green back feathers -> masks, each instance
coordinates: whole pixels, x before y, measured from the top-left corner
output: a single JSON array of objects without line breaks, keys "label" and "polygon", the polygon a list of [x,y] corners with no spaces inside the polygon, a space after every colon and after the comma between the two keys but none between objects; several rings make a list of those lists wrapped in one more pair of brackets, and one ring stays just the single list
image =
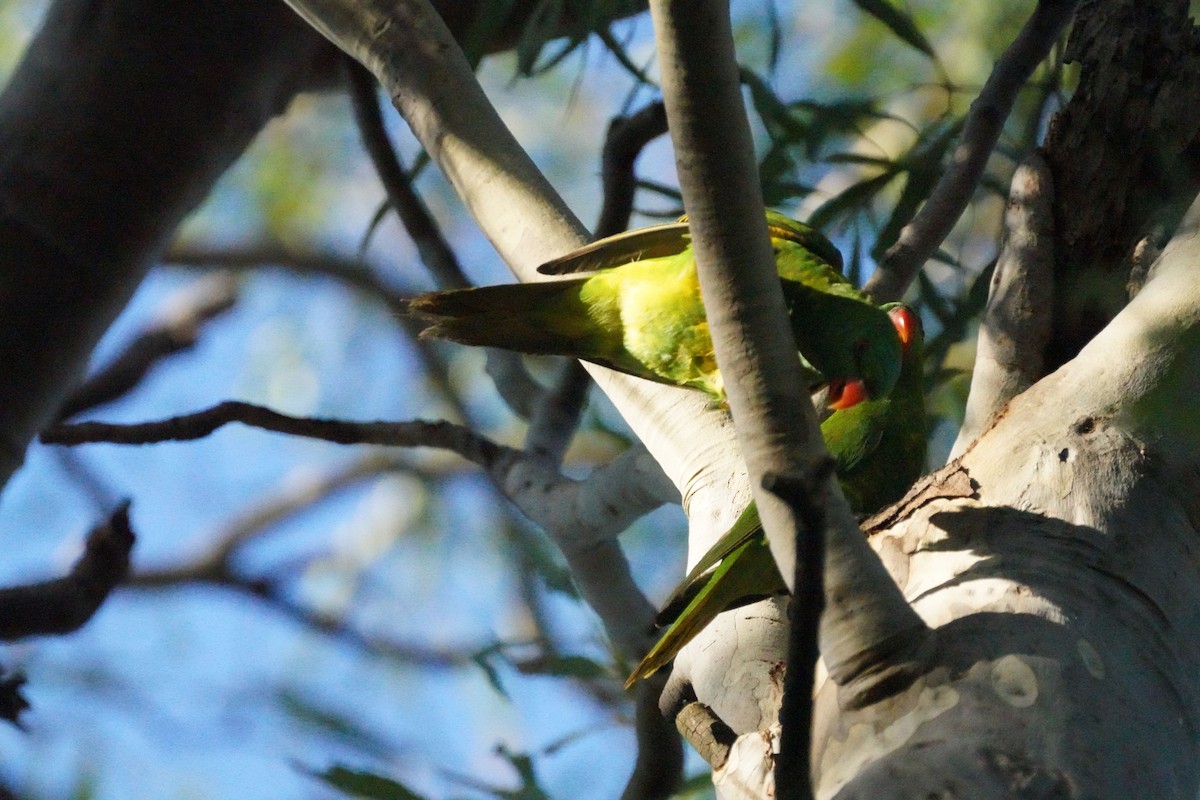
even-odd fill
[{"label": "green back feathers", "polygon": [[[686,219],[606,238],[542,265],[540,272],[579,276],[550,282],[451,291],[422,296],[412,302],[410,310],[431,320],[423,335],[529,353],[565,355],[585,359],[647,379],[700,389],[723,402],[724,387],[717,367],[701,297]],[[842,259],[830,242],[812,228],[775,212],[766,213],[796,345],[803,359],[828,380],[862,379],[871,395],[885,394],[895,382],[899,367],[898,343],[885,314],[866,301],[837,271]]]}]

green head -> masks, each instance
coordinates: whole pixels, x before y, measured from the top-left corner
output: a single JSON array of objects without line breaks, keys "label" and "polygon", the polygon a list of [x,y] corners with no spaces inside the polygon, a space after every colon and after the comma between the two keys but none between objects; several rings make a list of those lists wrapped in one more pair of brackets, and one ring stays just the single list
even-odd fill
[{"label": "green head", "polygon": [[831,409],[844,410],[862,401],[884,397],[892,391],[900,376],[905,345],[903,340],[913,328],[915,316],[909,309],[888,310],[877,308],[863,302],[846,298],[837,298],[839,307],[836,317],[838,321],[836,338],[813,354],[813,363],[829,380],[828,404]]}]

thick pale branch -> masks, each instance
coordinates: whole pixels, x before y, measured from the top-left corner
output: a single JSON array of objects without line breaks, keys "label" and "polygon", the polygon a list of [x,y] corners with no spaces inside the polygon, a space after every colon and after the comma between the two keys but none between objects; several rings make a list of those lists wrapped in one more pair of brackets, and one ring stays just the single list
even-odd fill
[{"label": "thick pale branch", "polygon": [[[428,153],[440,167],[491,242],[513,271],[524,280],[538,279],[535,267],[586,242],[586,233],[520,147],[482,91],[462,53],[433,9],[424,0],[288,0],[289,5],[375,74]],[[704,398],[696,393],[653,385],[589,365],[587,368],[684,493],[686,506],[693,497],[692,490],[729,471],[736,460],[724,447],[729,437],[717,414],[706,413]],[[707,505],[707,492],[700,493],[699,518],[712,521],[714,535],[732,517]],[[698,437],[695,429],[700,418],[711,435]]]},{"label": "thick pale branch", "polygon": [[[701,4],[664,1],[652,4],[662,64],[664,95],[687,209],[694,223],[694,242],[710,324],[743,451],[752,475],[805,475],[827,456],[801,376],[766,233],[748,125],[743,111],[727,5],[716,0]],[[838,680],[851,680],[847,665],[885,640],[923,627],[865,542],[832,477],[828,482],[831,500],[825,511],[829,526],[825,580],[829,608],[823,621],[822,650]],[[771,545],[785,579],[794,576],[794,511],[772,493],[755,491]],[[712,108],[724,108],[721,125],[712,125]],[[799,408],[803,425],[795,419]]]},{"label": "thick pale branch", "polygon": [[[749,125],[743,109],[728,6],[723,0],[651,2],[660,57],[663,90],[684,200],[691,222],[699,275],[714,346],[770,546],[783,576],[792,584],[796,574],[797,536],[827,536],[827,558],[819,565],[804,565],[805,576],[823,576],[827,611],[821,618],[821,649],[832,676],[852,694],[863,692],[887,671],[898,648],[911,646],[925,628],[865,541],[829,470],[821,467],[828,459],[799,367],[766,229]],[[790,740],[786,729],[777,774],[784,797],[808,796],[808,731]],[[804,485],[823,489],[807,496],[807,514],[759,484],[766,475],[799,476]],[[805,703],[812,685],[802,689]],[[814,529],[805,523],[822,520]]]},{"label": "thick pale branch", "polygon": [[[727,2],[679,3],[665,0],[651,4],[659,52],[664,96],[710,331],[753,486],[766,474],[798,474],[821,457],[823,447],[795,354],[766,228],[749,124],[744,114]],[[790,582],[795,558],[795,520],[786,503],[756,489],[755,494],[780,571]],[[720,126],[712,124],[714,109],[722,109]]]},{"label": "thick pale branch", "polygon": [[954,151],[949,165],[926,202],[889,249],[864,288],[878,302],[899,300],[912,279],[953,228],[973,194],[1018,93],[1072,16],[1078,0],[1041,0],[1019,34],[996,63],[991,74],[967,115],[960,140]]},{"label": "thick pale branch", "polygon": [[1027,158],[1013,176],[1005,222],[1006,238],[992,279],[988,303],[978,336],[974,371],[963,424],[950,455],[950,459],[956,458],[1010,399],[1026,389],[1041,377],[1045,349],[1051,331],[1054,274],[1053,201],[1052,177],[1041,154],[1034,153]]}]

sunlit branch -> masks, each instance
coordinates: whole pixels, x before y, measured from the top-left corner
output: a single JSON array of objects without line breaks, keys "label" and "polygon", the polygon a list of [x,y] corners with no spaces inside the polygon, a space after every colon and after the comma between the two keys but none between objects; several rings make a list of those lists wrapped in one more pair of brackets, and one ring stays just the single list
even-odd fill
[{"label": "sunlit branch", "polygon": [[732,745],[738,736],[706,706],[698,702],[691,702],[681,709],[675,719],[676,726],[680,733],[715,771],[725,767]]},{"label": "sunlit branch", "polygon": [[49,581],[0,589],[0,640],[14,640],[36,635],[64,634],[75,630],[88,621],[112,591],[125,578],[135,537],[130,525],[128,513],[129,503],[125,502],[116,508],[106,521],[94,528],[88,535],[84,551],[67,576]]},{"label": "sunlit branch", "polygon": [[974,369],[963,424],[949,458],[957,458],[1008,402],[1042,376],[1045,349],[1051,332],[1054,279],[1054,236],[1052,176],[1042,155],[1035,153],[1026,159],[1013,176],[1005,220],[1005,241],[992,279],[987,307],[979,331]]},{"label": "sunlit branch", "polygon": [[997,61],[983,88],[968,112],[959,143],[954,150],[949,165],[926,202],[889,249],[864,288],[878,302],[899,300],[915,275],[951,231],[973,194],[1018,93],[1046,55],[1073,13],[1078,0],[1040,0],[1018,35]]}]

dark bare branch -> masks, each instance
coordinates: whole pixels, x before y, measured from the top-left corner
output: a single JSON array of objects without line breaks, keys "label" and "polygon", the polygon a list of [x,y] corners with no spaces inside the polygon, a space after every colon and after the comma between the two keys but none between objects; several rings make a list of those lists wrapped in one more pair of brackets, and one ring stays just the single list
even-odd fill
[{"label": "dark bare branch", "polygon": [[37,635],[63,634],[76,630],[89,620],[114,588],[123,580],[128,569],[130,554],[135,538],[130,526],[128,513],[129,503],[125,502],[116,508],[107,520],[92,530],[87,539],[84,552],[66,577],[39,583],[0,589],[0,640],[9,641]]},{"label": "dark bare branch", "polygon": [[202,326],[231,308],[237,300],[237,283],[227,274],[220,274],[189,288],[185,297],[178,298],[172,303],[174,307],[166,318],[146,329],[129,343],[115,358],[88,379],[66,399],[59,413],[59,422],[90,409],[113,402],[134,389],[154,366],[169,356],[194,347]]},{"label": "dark bare branch", "polygon": [[378,83],[370,72],[349,56],[344,56],[350,92],[361,137],[390,203],[415,245],[422,261],[440,288],[462,288],[470,285],[455,255],[426,207],[414,190],[408,174],[387,135],[377,95]]},{"label": "dark bare branch", "polygon": [[383,421],[359,422],[290,416],[262,406],[240,401],[226,401],[202,411],[152,422],[128,424],[89,422],[54,426],[41,434],[41,441],[46,444],[71,445],[100,442],[139,445],[171,441],[188,441],[203,438],[227,424],[238,423],[280,433],[324,440],[340,444],[367,444],[410,447],[435,447],[452,451],[476,463],[486,465],[505,453],[516,453],[474,433],[465,427],[446,422],[387,422]]},{"label": "dark bare branch", "polygon": [[601,174],[603,189],[603,204],[595,232],[597,238],[613,235],[627,229],[633,208],[637,185],[635,163],[642,151],[651,141],[667,132],[667,122],[665,108],[661,102],[655,102],[631,115],[615,118],[610,122],[602,154]]},{"label": "dark bare branch", "polygon": [[682,741],[674,723],[659,711],[658,700],[666,679],[666,674],[659,674],[641,682],[636,689],[636,713],[635,722],[638,744],[637,759],[633,773],[622,794],[621,800],[654,800],[673,796],[680,787],[683,765]]},{"label": "dark bare branch", "polygon": [[1035,10],[1012,43],[997,61],[985,85],[968,112],[961,137],[948,166],[927,201],[889,249],[864,288],[878,303],[899,300],[916,274],[953,228],[972,196],[1019,92],[1072,16],[1078,0],[1040,0]]}]

